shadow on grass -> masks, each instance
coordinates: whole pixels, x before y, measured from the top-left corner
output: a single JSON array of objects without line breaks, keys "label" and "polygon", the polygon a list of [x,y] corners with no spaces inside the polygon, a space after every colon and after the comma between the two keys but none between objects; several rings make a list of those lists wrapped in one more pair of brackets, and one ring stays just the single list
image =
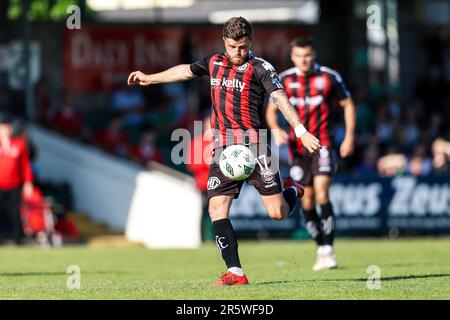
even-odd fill
[{"label": "shadow on grass", "polygon": [[[315,279],[293,280],[273,281],[263,282],[257,283],[257,285],[278,284],[295,283],[323,281],[346,281],[363,282],[367,282],[368,278],[349,278],[345,279]],[[385,277],[381,277],[380,281],[394,281],[399,280],[418,279],[431,278],[450,277],[450,274],[429,274],[425,275],[411,275],[397,276]]]},{"label": "shadow on grass", "polygon": [[60,271],[56,272],[5,272],[0,273],[0,277],[8,277],[29,276],[47,276],[64,275],[68,275],[64,272],[58,272]]},{"label": "shadow on grass", "polygon": [[[416,279],[433,278],[446,277],[450,277],[450,274],[428,274],[426,275],[407,275],[401,276],[381,277],[380,280],[383,281],[390,281],[401,280]],[[355,279],[329,279],[326,281],[361,281],[366,282],[368,278],[359,278]]]},{"label": "shadow on grass", "polygon": [[[59,271],[49,272],[47,271],[39,272],[33,271],[35,272],[0,272],[0,277],[10,277],[31,276],[66,276],[71,274],[72,273],[67,273],[63,271]],[[134,272],[114,271],[84,271],[81,273],[86,274],[98,274],[100,275],[105,274],[131,274]]]}]

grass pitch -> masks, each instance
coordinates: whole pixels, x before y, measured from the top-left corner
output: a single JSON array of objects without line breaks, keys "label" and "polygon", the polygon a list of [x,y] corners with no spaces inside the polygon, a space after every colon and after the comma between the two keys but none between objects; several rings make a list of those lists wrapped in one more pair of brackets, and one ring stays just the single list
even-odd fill
[{"label": "grass pitch", "polygon": [[[290,300],[305,299],[450,299],[450,238],[415,238],[398,240],[378,239],[337,239],[335,248],[340,265],[339,269],[316,272],[311,271],[315,258],[315,247],[311,241],[284,241],[240,242],[239,249],[242,263],[250,282],[249,286],[223,287],[218,288],[209,286],[225,268],[217,249],[213,243],[204,244],[199,250],[149,250],[141,247],[121,248],[94,248],[87,246],[75,246],[46,250],[36,247],[0,247],[0,299],[188,299],[286,299]],[[70,276],[66,269],[72,265],[79,266],[81,273],[81,289],[67,289],[67,281]],[[368,267],[373,265],[378,266],[381,272],[381,289],[367,289],[367,279],[371,274],[367,273]]]}]

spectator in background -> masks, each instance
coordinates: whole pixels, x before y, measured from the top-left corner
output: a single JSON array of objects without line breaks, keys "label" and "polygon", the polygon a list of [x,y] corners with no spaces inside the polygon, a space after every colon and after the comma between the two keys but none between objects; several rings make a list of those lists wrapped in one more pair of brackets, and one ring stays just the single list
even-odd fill
[{"label": "spectator in background", "polygon": [[405,112],[404,120],[402,125],[404,132],[404,140],[408,149],[409,150],[413,150],[414,146],[418,143],[421,135],[421,130],[420,130],[417,117],[418,117],[418,109],[412,108],[407,108]]},{"label": "spectator in background", "polygon": [[450,174],[450,141],[447,141],[441,138],[438,138],[433,142],[432,147],[433,158],[432,162],[433,168],[433,173],[437,175],[446,175]]},{"label": "spectator in background", "polygon": [[177,112],[174,106],[174,98],[165,91],[161,91],[156,94],[154,101],[152,101],[152,106],[151,110],[147,113],[147,123],[155,129],[158,134],[166,134],[174,129],[179,127],[177,120]]},{"label": "spectator in background", "polygon": [[427,69],[427,74],[421,78],[418,82],[416,86],[415,92],[420,101],[424,104],[425,108],[429,114],[437,112],[438,113],[444,112],[445,108],[446,99],[448,99],[450,95],[450,85],[444,77],[442,70],[437,66],[433,65]]},{"label": "spectator in background", "polygon": [[188,98],[186,94],[185,86],[188,85],[185,83],[169,83],[161,86],[162,90],[166,93],[166,95],[172,98],[170,101],[170,108],[171,112],[174,116],[171,122],[180,123],[184,121],[187,116],[189,110],[187,102]]},{"label": "spectator in background", "polygon": [[38,122],[43,125],[48,125],[50,121],[51,107],[51,102],[46,83],[44,81],[40,81],[35,88],[35,104],[36,118]]},{"label": "spectator in background", "polygon": [[212,139],[212,132],[210,122],[210,117],[206,116],[202,122],[202,133],[195,136],[191,140],[188,148],[187,157],[187,164],[188,169],[193,175],[195,179],[197,188],[202,192],[206,193],[207,189],[207,183],[209,171],[211,157],[212,147],[210,150]]},{"label": "spectator in background", "polygon": [[139,132],[145,120],[145,100],[143,95],[141,91],[129,86],[120,89],[113,94],[112,99],[111,110],[114,114],[118,114],[122,116],[123,120],[123,126],[125,130],[135,131]]},{"label": "spectator in background", "polygon": [[30,163],[34,180],[36,186],[36,180],[38,180],[40,175],[40,167],[36,161],[38,157],[38,153],[36,145],[33,142],[30,136],[29,130],[27,128],[25,122],[21,121],[16,121],[13,134],[15,136],[20,136],[26,141],[28,150]]},{"label": "spectator in background", "polygon": [[118,155],[126,157],[130,155],[130,150],[131,146],[128,137],[123,130],[123,121],[121,116],[114,116],[111,120],[107,127],[98,131],[94,135],[94,139],[97,146],[108,152]]},{"label": "spectator in background", "polygon": [[0,210],[1,228],[8,238],[13,238],[16,244],[22,244],[23,233],[20,215],[20,209],[21,193],[23,192],[25,196],[30,196],[33,192],[33,177],[29,159],[27,144],[23,138],[13,136],[13,119],[8,115],[0,115]]},{"label": "spectator in background", "polygon": [[357,171],[359,175],[368,176],[375,175],[377,172],[377,160],[379,156],[380,152],[379,147],[378,149],[378,144],[374,142],[371,142],[363,151],[362,159],[360,164],[357,167]]},{"label": "spectator in background", "polygon": [[163,157],[161,153],[156,145],[156,133],[152,130],[148,129],[142,134],[140,142],[134,149],[133,156],[136,161],[143,166],[146,166],[150,161],[154,161],[159,163],[163,163]]},{"label": "spectator in background", "polygon": [[407,163],[407,159],[405,155],[401,154],[389,154],[379,158],[377,162],[377,166],[378,174],[382,177],[392,177],[400,173],[403,173],[405,169]]},{"label": "spectator in background", "polygon": [[210,240],[214,238],[213,231],[213,227],[209,218],[207,194],[207,185],[213,145],[213,138],[209,114],[203,118],[202,127],[202,133],[195,136],[191,140],[188,148],[186,165],[189,171],[193,174],[197,187],[202,193],[202,201],[203,205],[202,212],[202,240]]},{"label": "spectator in background", "polygon": [[391,142],[393,138],[393,134],[396,127],[394,122],[389,113],[387,101],[383,100],[378,103],[376,108],[377,110],[377,118],[376,129],[377,142],[384,146],[385,146]]},{"label": "spectator in background", "polygon": [[427,154],[427,150],[426,146],[422,144],[419,144],[414,147],[414,150],[411,158],[408,162],[407,167],[407,172],[415,176],[426,176],[430,174],[432,169],[432,161]]},{"label": "spectator in background", "polygon": [[60,108],[51,117],[51,126],[63,135],[74,138],[77,138],[81,136],[83,127],[82,123],[82,119],[80,114],[72,105],[71,97],[70,93],[66,92],[63,95],[63,102]]},{"label": "spectator in background", "polygon": [[427,147],[423,144],[417,144],[414,149],[412,156],[410,157],[402,153],[393,153],[380,157],[377,162],[377,167],[379,175],[383,177],[393,177],[393,176],[406,173],[415,176],[428,176],[432,170],[432,161],[427,154]]},{"label": "spectator in background", "polygon": [[367,133],[372,131],[375,126],[375,116],[373,111],[368,103],[368,92],[366,88],[360,88],[356,90],[355,89],[354,100],[356,111],[356,131],[358,135]]}]

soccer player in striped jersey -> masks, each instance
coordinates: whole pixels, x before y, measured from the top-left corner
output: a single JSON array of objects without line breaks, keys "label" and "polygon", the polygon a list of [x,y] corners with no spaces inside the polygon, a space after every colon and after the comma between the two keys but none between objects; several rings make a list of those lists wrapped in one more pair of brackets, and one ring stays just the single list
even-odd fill
[{"label": "soccer player in striped jersey", "polygon": [[[276,144],[280,145],[288,143],[290,163],[290,176],[297,182],[305,186],[305,194],[301,200],[306,229],[318,245],[316,262],[312,269],[316,271],[324,269],[336,268],[338,265],[333,247],[335,224],[333,210],[329,197],[329,190],[331,178],[335,171],[336,163],[330,122],[333,102],[337,101],[344,110],[345,130],[345,137],[340,147],[339,152],[341,157],[347,157],[353,153],[354,145],[354,136],[356,120],[354,103],[340,75],[335,71],[319,64],[315,60],[316,55],[313,38],[304,37],[293,40],[290,45],[291,49],[291,59],[295,66],[279,74],[281,78],[290,102],[295,106],[301,121],[309,131],[320,139],[322,147],[319,153],[311,154],[299,140],[295,138],[295,133],[292,129],[289,134],[281,128],[277,120],[277,105],[273,102],[269,102],[266,114],[268,126],[275,131],[274,138]],[[320,217],[316,211],[316,207],[320,209]]]},{"label": "soccer player in striped jersey", "polygon": [[[307,131],[302,124],[294,108],[289,102],[281,80],[272,65],[263,59],[257,57],[250,51],[252,38],[252,25],[242,17],[234,17],[225,22],[222,31],[225,51],[212,54],[191,64],[182,64],[159,73],[147,75],[139,71],[132,72],[128,78],[128,84],[150,85],[169,82],[186,81],[202,75],[210,76],[212,110],[211,124],[214,134],[215,145],[213,155],[219,155],[224,147],[231,144],[247,144],[251,150],[255,150],[255,155],[259,160],[255,170],[246,181],[255,186],[270,217],[276,220],[282,220],[292,212],[298,199],[303,196],[303,187],[288,177],[284,182],[284,191],[282,186],[277,162],[260,133],[266,128],[265,121],[264,98],[269,95],[293,128],[296,136],[311,153],[317,153],[321,146],[319,140]],[[248,284],[248,280],[242,269],[238,254],[238,245],[229,216],[229,210],[233,199],[238,197],[243,181],[234,181],[224,176],[220,170],[217,157],[213,156],[213,160],[210,167],[208,183],[208,209],[213,224],[217,246],[228,268],[227,272],[214,285],[218,286]]]}]

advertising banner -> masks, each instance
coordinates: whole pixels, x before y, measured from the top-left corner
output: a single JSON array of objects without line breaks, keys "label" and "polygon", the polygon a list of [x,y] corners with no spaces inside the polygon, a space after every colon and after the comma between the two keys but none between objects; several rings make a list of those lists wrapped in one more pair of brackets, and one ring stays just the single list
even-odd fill
[{"label": "advertising banner", "polygon": [[[393,178],[371,178],[344,176],[336,176],[329,191],[336,218],[336,229],[338,235],[352,235],[419,234],[450,234],[450,177],[424,177],[400,176]],[[248,186],[233,204],[231,208],[231,219],[237,232],[261,231],[274,232],[282,231],[287,232],[292,232],[303,225],[303,219],[301,214],[295,214],[283,222],[269,220],[259,195],[253,187]]]},{"label": "advertising banner", "polygon": [[[212,53],[224,50],[221,26],[165,26],[150,25],[146,26],[85,26],[79,30],[65,30],[63,36],[63,69],[65,86],[68,90],[81,92],[92,91],[101,91],[114,89],[119,84],[123,84],[130,72],[136,70],[140,70],[146,73],[158,72],[181,63],[190,63],[205,57]],[[280,72],[289,66],[289,41],[304,34],[303,29],[298,27],[292,28],[259,26],[255,29],[252,49],[256,55],[270,61]]]}]

